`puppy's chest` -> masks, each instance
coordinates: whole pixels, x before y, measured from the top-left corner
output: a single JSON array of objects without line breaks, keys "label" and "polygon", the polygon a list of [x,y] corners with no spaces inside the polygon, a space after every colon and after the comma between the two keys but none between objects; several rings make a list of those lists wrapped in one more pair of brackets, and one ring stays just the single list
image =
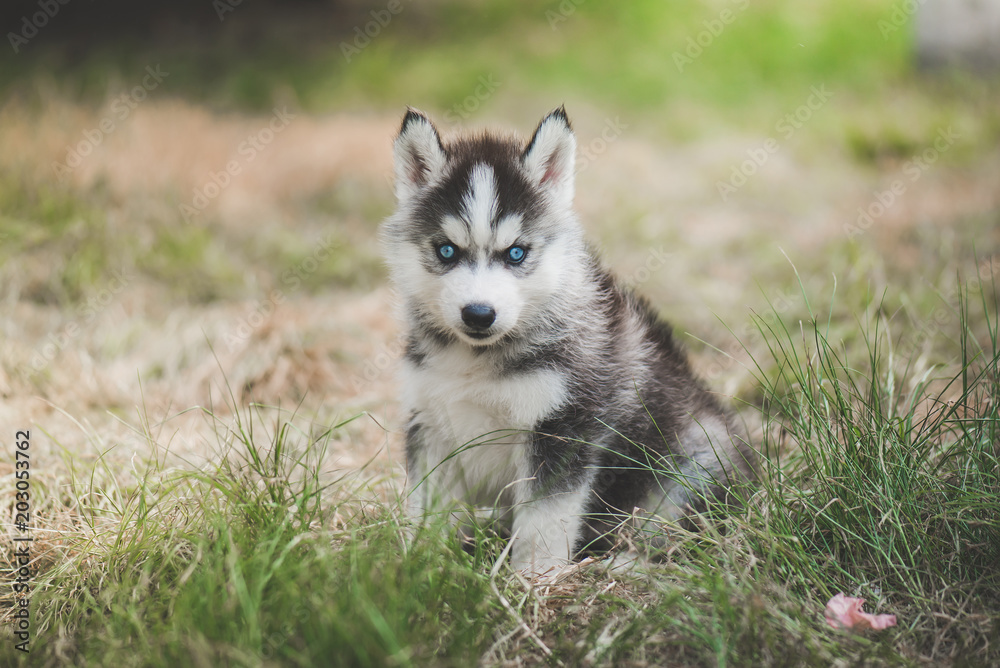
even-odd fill
[{"label": "puppy's chest", "polygon": [[421,420],[448,432],[461,444],[488,433],[503,430],[531,430],[566,403],[567,387],[564,377],[556,371],[546,369],[500,374],[496,373],[490,364],[464,351],[446,352],[427,357],[420,366],[408,364],[404,367],[404,401],[412,411],[421,414]]}]

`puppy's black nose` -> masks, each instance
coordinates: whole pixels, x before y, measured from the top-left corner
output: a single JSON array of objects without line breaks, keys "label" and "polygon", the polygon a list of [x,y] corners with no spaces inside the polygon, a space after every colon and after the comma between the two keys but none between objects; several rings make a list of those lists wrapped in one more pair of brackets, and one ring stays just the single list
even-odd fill
[{"label": "puppy's black nose", "polygon": [[463,322],[471,328],[479,330],[486,330],[492,325],[496,317],[496,312],[491,306],[484,304],[469,304],[462,308],[461,314]]}]

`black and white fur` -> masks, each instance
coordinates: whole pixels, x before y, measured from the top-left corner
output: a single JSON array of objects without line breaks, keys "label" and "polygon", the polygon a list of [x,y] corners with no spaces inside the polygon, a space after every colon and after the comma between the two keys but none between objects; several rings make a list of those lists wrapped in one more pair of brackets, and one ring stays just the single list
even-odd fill
[{"label": "black and white fur", "polygon": [[408,418],[406,446],[410,514],[418,519],[432,512],[494,508],[510,522],[513,567],[540,574],[589,551],[608,547],[606,536],[627,517],[675,519],[724,495],[728,485],[753,473],[752,451],[735,433],[726,412],[694,376],[668,325],[659,320],[646,302],[618,284],[589,251],[572,208],[576,141],[563,107],[544,117],[529,142],[491,134],[459,137],[445,144],[427,116],[410,108],[394,143],[397,210],[381,227],[383,246],[410,333],[402,373],[403,402]]}]

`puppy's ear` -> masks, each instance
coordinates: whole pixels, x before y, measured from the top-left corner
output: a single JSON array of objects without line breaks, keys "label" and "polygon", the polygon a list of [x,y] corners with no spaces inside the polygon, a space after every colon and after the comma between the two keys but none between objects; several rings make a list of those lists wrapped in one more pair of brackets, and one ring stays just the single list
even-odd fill
[{"label": "puppy's ear", "polygon": [[395,192],[399,201],[406,201],[442,173],[448,157],[436,128],[423,113],[412,108],[408,108],[399,133],[394,142],[395,182]]},{"label": "puppy's ear", "polygon": [[566,205],[571,204],[574,196],[574,176],[576,141],[564,107],[560,106],[545,117],[540,123],[522,155],[522,163],[533,182],[551,194],[556,201]]}]

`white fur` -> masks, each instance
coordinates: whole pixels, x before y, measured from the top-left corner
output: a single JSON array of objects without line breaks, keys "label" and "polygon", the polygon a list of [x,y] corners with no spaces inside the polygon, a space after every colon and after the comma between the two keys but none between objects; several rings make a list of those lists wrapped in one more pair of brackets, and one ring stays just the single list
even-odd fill
[{"label": "white fur", "polygon": [[[545,256],[535,269],[530,280],[520,280],[515,272],[499,263],[488,263],[486,257],[504,251],[520,239],[522,234],[520,216],[509,216],[501,221],[483,246],[474,239],[471,245],[467,242],[469,235],[463,223],[452,218],[445,219],[442,227],[449,239],[476,255],[477,261],[473,266],[461,265],[441,276],[430,276],[421,270],[405,278],[402,285],[424,304],[430,306],[440,322],[464,341],[474,346],[488,345],[530,319],[566,285],[579,281],[579,264],[573,255],[580,252],[580,243],[571,233],[545,242],[540,239],[534,240],[530,253]],[[489,305],[496,311],[496,319],[490,331],[492,337],[485,339],[475,339],[466,335],[461,316],[462,308],[473,303]],[[478,226],[473,226],[474,234],[479,234]]]},{"label": "white fur", "polygon": [[568,208],[572,203],[574,195],[574,173],[576,149],[576,138],[562,115],[552,113],[543,120],[536,131],[530,149],[523,159],[525,169],[535,182],[546,189],[557,204]]},{"label": "white fur", "polygon": [[502,250],[508,248],[518,241],[521,233],[522,218],[519,214],[507,216],[499,221],[493,234],[493,243],[495,247]]},{"label": "white fur", "polygon": [[470,177],[470,189],[463,201],[463,210],[470,228],[472,245],[481,250],[491,246],[492,236],[491,224],[496,215],[498,204],[496,189],[495,178],[492,168],[484,164],[479,164],[473,168]]},{"label": "white fur", "polygon": [[[460,266],[437,279],[437,297],[442,320],[462,338],[472,345],[486,345],[509,331],[517,324],[524,302],[521,292],[522,285],[510,271],[501,266],[491,266],[481,262],[472,267]],[[470,304],[488,304],[496,311],[496,319],[490,331],[493,337],[483,340],[477,340],[464,334],[461,314],[463,307]]]},{"label": "white fur", "polygon": [[432,123],[425,116],[419,115],[407,125],[394,142],[395,194],[400,202],[404,202],[412,198],[419,190],[438,179],[443,175],[446,164],[446,155],[442,149],[440,138]]},{"label": "white fur", "polygon": [[441,230],[453,244],[457,244],[460,248],[469,248],[472,243],[472,238],[470,232],[470,227],[467,223],[460,219],[452,216],[446,216],[442,219],[441,226]]},{"label": "white fur", "polygon": [[581,517],[590,488],[588,483],[570,491],[557,493],[539,499],[527,500],[515,509],[513,528],[514,543],[511,558],[511,566],[527,573],[542,574],[567,564],[572,560],[575,543],[582,524]]},{"label": "white fur", "polygon": [[502,379],[494,378],[480,360],[464,348],[452,347],[432,357],[421,367],[405,364],[403,370],[404,403],[410,411],[419,411],[426,419],[425,427],[431,434],[415,476],[420,479],[410,481],[410,486],[424,484],[425,490],[417,490],[412,503],[425,510],[460,501],[474,505],[492,505],[500,501],[510,505],[516,495],[510,484],[527,476],[523,466],[527,430],[565,401],[565,388],[562,377],[552,371],[542,370]]}]

